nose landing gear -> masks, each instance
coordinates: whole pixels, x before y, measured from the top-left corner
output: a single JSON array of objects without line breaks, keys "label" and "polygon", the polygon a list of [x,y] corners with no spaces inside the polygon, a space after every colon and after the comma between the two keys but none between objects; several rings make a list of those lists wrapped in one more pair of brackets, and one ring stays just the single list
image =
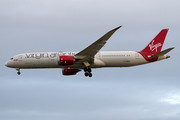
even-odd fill
[{"label": "nose landing gear", "polygon": [[20,75],[21,74],[20,69],[21,68],[16,68],[17,72],[18,70],[17,74]]}]

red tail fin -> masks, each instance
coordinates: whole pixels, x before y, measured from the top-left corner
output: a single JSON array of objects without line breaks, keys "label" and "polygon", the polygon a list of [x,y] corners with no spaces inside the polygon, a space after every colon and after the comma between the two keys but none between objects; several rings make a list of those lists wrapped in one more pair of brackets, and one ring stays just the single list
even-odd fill
[{"label": "red tail fin", "polygon": [[160,52],[162,47],[167,33],[169,29],[165,29],[161,30],[157,36],[140,52],[143,52],[155,54]]}]

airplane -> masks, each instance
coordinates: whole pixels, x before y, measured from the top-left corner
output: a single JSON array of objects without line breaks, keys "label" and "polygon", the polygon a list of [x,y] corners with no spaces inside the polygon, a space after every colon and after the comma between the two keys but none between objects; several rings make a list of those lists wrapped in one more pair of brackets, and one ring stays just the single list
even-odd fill
[{"label": "airplane", "polygon": [[50,52],[30,53],[26,53],[13,56],[12,58],[5,63],[5,66],[12,68],[14,68],[18,71],[17,74],[20,75],[20,69],[27,69],[48,68],[62,68],[62,74],[65,75],[76,75],[79,71],[84,70],[84,74],[87,78],[87,76],[92,77],[92,68],[113,67],[128,67],[140,65],[150,63],[169,58],[171,56],[165,55],[170,51],[175,48],[174,47],[161,51],[166,35],[169,29],[162,29],[158,34],[143,50],[139,51],[100,51],[101,48],[105,45],[107,41],[121,26],[118,27],[108,32],[96,41],[90,45],[86,48],[79,52]]}]

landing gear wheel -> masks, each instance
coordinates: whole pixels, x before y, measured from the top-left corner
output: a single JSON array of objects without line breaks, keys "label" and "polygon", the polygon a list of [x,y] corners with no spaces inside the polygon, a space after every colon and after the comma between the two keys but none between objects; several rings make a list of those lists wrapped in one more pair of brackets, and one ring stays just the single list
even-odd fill
[{"label": "landing gear wheel", "polygon": [[89,76],[89,73],[86,72],[84,73],[86,77]]},{"label": "landing gear wheel", "polygon": [[89,77],[92,77],[92,73],[89,73]]},{"label": "landing gear wheel", "polygon": [[86,76],[92,77],[92,73],[90,72],[92,72],[91,68],[87,67],[85,67],[84,70],[85,73],[84,74],[86,77],[88,77]]},{"label": "landing gear wheel", "polygon": [[88,68],[86,66],[84,69],[84,72],[88,71]]},{"label": "landing gear wheel", "polygon": [[18,72],[16,73],[19,75],[22,73]]},{"label": "landing gear wheel", "polygon": [[92,68],[86,67],[84,68],[84,72],[87,72],[88,70],[89,74],[92,70],[90,69]]},{"label": "landing gear wheel", "polygon": [[87,70],[90,74],[92,70],[91,69],[91,68],[88,68]]}]

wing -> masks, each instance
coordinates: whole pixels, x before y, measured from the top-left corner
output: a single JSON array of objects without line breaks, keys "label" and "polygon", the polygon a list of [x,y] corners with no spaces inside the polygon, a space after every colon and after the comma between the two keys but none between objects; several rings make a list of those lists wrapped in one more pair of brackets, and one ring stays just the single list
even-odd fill
[{"label": "wing", "polygon": [[108,32],[96,41],[86,48],[78,53],[74,56],[77,60],[78,59],[80,60],[76,62],[78,63],[89,62],[91,63],[94,61],[94,57],[101,48],[105,45],[107,40],[113,35],[113,33],[121,27],[123,26],[120,26]]}]

